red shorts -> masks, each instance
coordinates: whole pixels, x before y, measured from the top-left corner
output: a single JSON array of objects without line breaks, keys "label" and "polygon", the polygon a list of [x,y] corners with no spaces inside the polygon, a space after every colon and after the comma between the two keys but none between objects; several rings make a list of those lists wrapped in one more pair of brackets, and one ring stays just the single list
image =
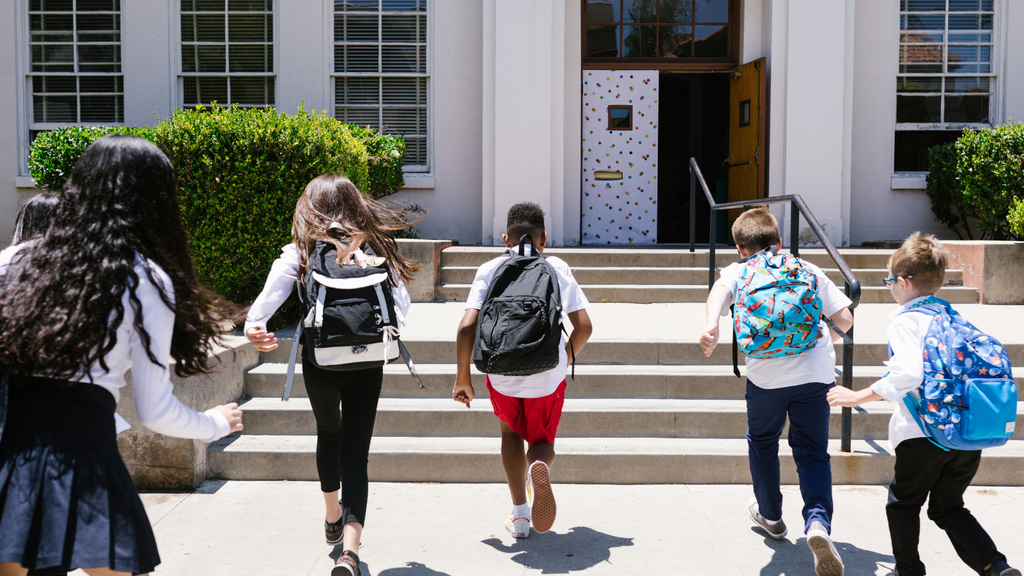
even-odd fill
[{"label": "red shorts", "polygon": [[566,384],[565,379],[552,394],[537,398],[520,398],[503,395],[492,387],[489,378],[486,382],[495,415],[526,441],[530,445],[542,442],[553,444],[560,420],[564,399]]}]

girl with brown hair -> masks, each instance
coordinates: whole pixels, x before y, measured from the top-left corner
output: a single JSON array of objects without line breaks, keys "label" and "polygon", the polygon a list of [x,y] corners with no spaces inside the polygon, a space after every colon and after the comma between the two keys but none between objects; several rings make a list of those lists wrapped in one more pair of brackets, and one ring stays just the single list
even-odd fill
[{"label": "girl with brown hair", "polygon": [[[294,282],[305,283],[307,265],[319,241],[335,247],[338,265],[367,266],[366,248],[385,260],[396,308],[405,316],[412,301],[404,285],[411,281],[417,267],[399,254],[393,232],[409,226],[400,215],[381,203],[365,198],[351,181],[341,174],[324,174],[311,181],[297,202],[292,229],[292,243],[286,245],[273,265],[263,290],[250,308],[245,326],[246,335],[257,350],[267,352],[278,347],[275,335],[266,331],[266,322],[289,296]],[[366,513],[368,489],[367,465],[369,449],[383,377],[383,367],[340,372],[323,369],[310,359],[311,351],[303,346],[302,359],[303,379],[317,425],[316,463],[326,508],[325,529],[327,543],[332,546],[342,542],[343,552],[332,572],[333,576],[358,576],[360,572],[357,552]]]}]

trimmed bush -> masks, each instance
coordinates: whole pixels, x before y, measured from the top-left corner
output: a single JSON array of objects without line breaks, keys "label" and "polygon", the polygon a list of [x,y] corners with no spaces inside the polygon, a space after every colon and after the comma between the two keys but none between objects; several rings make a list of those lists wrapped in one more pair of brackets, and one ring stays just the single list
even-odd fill
[{"label": "trimmed bush", "polygon": [[[110,132],[127,132],[149,139],[162,149],[177,167],[183,223],[190,239],[190,249],[200,280],[211,289],[237,303],[247,305],[259,294],[271,265],[290,238],[291,221],[296,201],[310,179],[327,172],[345,173],[361,191],[377,198],[402,187],[402,153],[395,157],[393,151],[404,151],[404,142],[366,129],[340,123],[323,113],[300,111],[292,116],[269,110],[213,107],[178,111],[152,128],[65,128],[42,134],[33,142],[30,165],[36,181],[52,190],[60,190],[82,151],[95,139]],[[295,320],[295,305],[283,306],[276,325]]]},{"label": "trimmed bush", "polygon": [[973,220],[983,239],[1017,239],[1023,225],[1011,223],[1011,211],[1024,197],[1024,124],[1009,124],[988,130],[966,131],[954,144],[934,147],[929,151],[930,169],[928,180],[928,192],[936,218],[948,226],[962,238],[961,227],[966,233],[967,237],[973,239],[967,219]]}]

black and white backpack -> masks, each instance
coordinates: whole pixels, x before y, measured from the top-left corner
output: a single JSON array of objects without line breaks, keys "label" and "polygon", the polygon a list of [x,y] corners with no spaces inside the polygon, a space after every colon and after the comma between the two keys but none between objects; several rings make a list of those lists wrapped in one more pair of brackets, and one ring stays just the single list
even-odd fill
[{"label": "black and white backpack", "polygon": [[[509,258],[498,267],[490,283],[479,313],[473,355],[473,361],[478,370],[487,374],[512,375],[530,375],[554,369],[560,361],[560,337],[563,332],[561,294],[557,274],[546,258],[533,247],[532,237],[524,234],[517,249],[508,249]],[[525,243],[531,244],[531,255],[525,256]]]},{"label": "black and white backpack", "polygon": [[349,371],[380,367],[402,356],[421,389],[425,389],[412,361],[400,337],[400,326],[404,324],[404,319],[395,304],[386,260],[376,257],[368,245],[361,247],[371,262],[365,269],[355,265],[340,266],[336,260],[337,248],[331,243],[318,241],[307,262],[304,286],[300,291],[302,317],[293,340],[283,400],[288,400],[293,381],[299,339],[308,349],[307,359],[324,370]]}]

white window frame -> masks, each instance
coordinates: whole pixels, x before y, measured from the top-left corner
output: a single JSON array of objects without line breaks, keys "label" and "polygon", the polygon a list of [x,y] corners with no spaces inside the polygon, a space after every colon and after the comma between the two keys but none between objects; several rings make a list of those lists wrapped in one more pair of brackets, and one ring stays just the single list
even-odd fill
[{"label": "white window frame", "polygon": [[[18,174],[16,181],[16,188],[35,188],[35,183],[31,181],[28,165],[30,138],[31,132],[53,130],[63,127],[83,125],[92,126],[120,126],[125,122],[73,122],[67,123],[35,122],[33,77],[36,75],[32,69],[31,32],[29,22],[30,14],[28,0],[15,0],[15,16],[16,20],[14,28],[15,54],[15,72],[17,81],[21,82],[22,89],[16,91],[17,128],[18,160]],[[123,31],[124,2],[130,0],[122,0],[121,10],[116,13],[121,15],[121,39],[118,43],[122,50],[121,73],[86,73],[83,75],[105,75],[122,77],[122,108],[125,109],[125,77],[123,65]],[[84,74],[76,72],[60,74],[77,77]],[[72,44],[77,47],[79,43],[77,38],[73,38]],[[79,105],[77,114],[81,115],[81,106]],[[78,50],[74,49],[76,63]],[[82,92],[75,92],[75,96],[81,96]]]},{"label": "white window frame", "polygon": [[433,71],[434,51],[434,24],[435,0],[426,0],[426,73],[397,73],[387,74],[380,72],[356,73],[337,73],[334,69],[334,52],[336,44],[334,40],[334,0],[325,0],[323,14],[325,46],[324,55],[324,67],[328,80],[325,84],[324,100],[327,104],[327,110],[331,117],[336,117],[336,77],[355,76],[361,75],[375,77],[417,77],[426,78],[427,116],[425,141],[427,148],[426,165],[403,166],[405,177],[405,188],[434,188],[434,75]]},{"label": "white window frame", "polygon": [[[899,1],[893,2],[895,42],[893,77],[895,81],[891,97],[893,130],[892,150],[889,155],[891,171],[891,189],[926,189],[926,177],[929,171],[895,171],[895,133],[899,131],[949,131],[992,128],[1001,117],[1002,103],[1002,85],[998,82],[1003,61],[1002,52],[1004,45],[1002,31],[1005,21],[1005,0],[993,0],[992,57],[990,73],[966,73],[960,74],[943,72],[933,73],[900,73],[901,27],[900,23],[901,11]],[[989,123],[901,123],[896,121],[899,78],[913,76],[947,78],[966,77],[988,77],[990,81],[989,96]],[[941,94],[940,103],[943,117],[944,113],[946,94]],[[942,45],[948,46],[948,29],[944,34]],[[942,14],[949,15],[947,0],[947,8]],[[944,49],[944,59],[949,57]]]},{"label": "white window frame", "polygon": [[[181,25],[182,11],[180,7],[180,0],[174,0],[171,7],[171,40],[174,47],[171,52],[174,60],[172,70],[176,90],[175,108],[186,108],[185,100],[184,96],[184,83],[186,77],[254,77],[258,76],[274,78],[274,104],[270,106],[239,104],[239,108],[260,108],[277,109],[280,92],[279,80],[280,62],[280,51],[279,47],[280,31],[280,5],[289,0],[274,0],[272,11],[273,23],[273,40],[272,44],[274,52],[272,61],[274,72],[268,73],[236,72],[183,72]],[[229,82],[229,101],[224,103],[218,102],[218,106],[231,106]],[[241,14],[263,14],[263,12],[248,12],[235,12]],[[212,14],[228,14],[232,12],[208,12]]]}]

